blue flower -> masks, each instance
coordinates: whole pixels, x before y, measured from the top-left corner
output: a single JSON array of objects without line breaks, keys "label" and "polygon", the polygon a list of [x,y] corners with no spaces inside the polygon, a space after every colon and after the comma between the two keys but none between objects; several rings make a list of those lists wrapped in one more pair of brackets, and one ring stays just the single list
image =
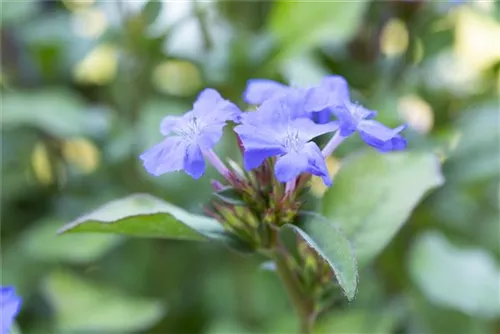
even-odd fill
[{"label": "blue flower", "polygon": [[244,149],[244,164],[246,169],[250,170],[259,166],[268,158],[278,156],[275,166],[275,172],[277,179],[281,182],[286,182],[292,180],[304,172],[322,177],[325,184],[332,185],[325,162],[319,147],[310,140],[325,133],[337,130],[337,124],[332,122],[325,124],[316,124],[307,117],[300,117],[304,114],[303,105],[285,95],[278,98],[273,98],[265,101],[256,112],[251,112],[242,117],[242,123],[233,129],[240,136]]},{"label": "blue flower", "polygon": [[1,334],[6,334],[10,333],[11,327],[17,314],[19,313],[22,301],[20,297],[16,295],[14,287],[0,287],[0,302]]},{"label": "blue flower", "polygon": [[316,96],[310,96],[310,88],[300,88],[290,87],[274,81],[266,79],[252,79],[247,82],[247,86],[243,96],[245,102],[249,104],[258,105],[262,104],[265,101],[274,98],[278,98],[286,96],[290,100],[294,100],[296,104],[301,104],[301,107],[295,108],[295,110],[300,111],[300,117],[309,117],[317,123],[322,124],[329,123],[332,119],[332,112],[327,108],[319,112],[311,113],[306,111],[304,107],[309,99],[316,99]]},{"label": "blue flower", "polygon": [[404,125],[391,129],[371,118],[376,117],[376,112],[365,108],[359,104],[351,102],[349,94],[347,82],[341,76],[331,76],[324,79],[319,87],[314,88],[309,91],[305,106],[306,110],[312,112],[324,112],[324,110],[328,110],[338,118],[340,130],[340,136],[346,137],[358,131],[363,141],[382,152],[386,152],[405,149],[406,147],[406,140],[399,134],[407,127]]},{"label": "blue flower", "polygon": [[208,157],[213,156],[212,149],[220,139],[227,121],[239,122],[241,112],[234,104],[222,98],[218,92],[212,89],[206,89],[199,94],[192,110],[181,116],[168,116],[163,119],[160,128],[161,133],[167,137],[161,142],[145,152],[140,157],[146,169],[150,174],[158,176],[167,172],[184,170],[189,175],[196,179],[202,176],[205,170],[205,164],[204,155]]},{"label": "blue flower", "polygon": [[286,93],[293,88],[290,87],[272,80],[264,79],[252,79],[247,81],[247,86],[243,94],[243,98],[246,103],[254,105],[259,105],[268,99]]}]

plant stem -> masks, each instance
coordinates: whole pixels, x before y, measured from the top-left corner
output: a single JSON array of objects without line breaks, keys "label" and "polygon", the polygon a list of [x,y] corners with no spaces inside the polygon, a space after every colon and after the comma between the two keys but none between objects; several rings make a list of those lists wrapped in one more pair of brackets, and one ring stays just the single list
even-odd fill
[{"label": "plant stem", "polygon": [[277,272],[283,282],[292,304],[300,320],[300,334],[311,334],[313,329],[314,323],[316,319],[316,313],[314,310],[314,305],[309,298],[302,293],[299,283],[290,269],[283,255],[277,250],[274,257]]}]

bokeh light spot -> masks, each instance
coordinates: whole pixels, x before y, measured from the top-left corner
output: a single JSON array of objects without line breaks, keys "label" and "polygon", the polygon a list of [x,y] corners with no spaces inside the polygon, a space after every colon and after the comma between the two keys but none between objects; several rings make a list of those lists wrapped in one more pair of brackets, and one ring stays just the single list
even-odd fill
[{"label": "bokeh light spot", "polygon": [[63,155],[66,161],[80,170],[82,173],[87,174],[91,173],[97,169],[99,165],[100,161],[100,153],[97,147],[90,141],[84,138],[74,138],[64,142],[62,152],[63,150]]},{"label": "bokeh light spot", "polygon": [[427,134],[432,130],[434,122],[434,114],[431,106],[424,100],[417,96],[413,95],[408,95],[410,96],[405,96],[399,99],[398,104],[398,110],[400,114],[404,119],[407,124],[418,132],[422,134]]},{"label": "bokeh light spot", "polygon": [[391,57],[397,56],[401,55],[405,53],[408,47],[409,41],[409,35],[408,30],[406,24],[402,20],[396,19],[390,19],[384,27],[381,34],[380,41],[381,52],[385,55]]},{"label": "bokeh light spot", "polygon": [[[328,188],[324,183],[321,178],[316,176],[312,176],[311,189],[312,194],[317,197],[322,197]],[[329,172],[330,177],[332,178],[336,175],[339,170],[341,166],[341,161],[331,156],[326,158],[326,162],[327,168]]]},{"label": "bokeh light spot", "polygon": [[200,73],[197,67],[193,64],[187,61],[175,60],[170,60],[162,63],[156,67],[153,73],[153,78],[152,78],[154,86],[160,91],[168,94],[180,96],[188,96],[197,92],[200,88],[202,84],[202,81]]},{"label": "bokeh light spot", "polygon": [[105,31],[108,26],[108,21],[106,16],[104,12],[96,8],[90,8],[90,9],[79,11],[74,14],[72,18],[73,28],[76,35],[86,38],[97,38]]},{"label": "bokeh light spot", "polygon": [[53,175],[49,154],[45,145],[41,142],[37,142],[34,147],[31,156],[31,162],[34,174],[37,180],[41,183],[47,185],[52,184],[54,179]]},{"label": "bokeh light spot", "polygon": [[77,64],[73,70],[73,74],[77,82],[88,84],[104,85],[110,82],[115,78],[117,70],[117,51],[115,47],[107,44],[98,46],[88,54],[82,61]]}]

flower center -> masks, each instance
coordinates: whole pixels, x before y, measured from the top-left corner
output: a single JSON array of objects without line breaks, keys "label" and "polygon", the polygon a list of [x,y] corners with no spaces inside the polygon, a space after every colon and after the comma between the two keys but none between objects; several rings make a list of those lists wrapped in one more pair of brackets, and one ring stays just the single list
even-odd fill
[{"label": "flower center", "polygon": [[285,148],[289,151],[297,152],[301,150],[304,145],[304,143],[301,139],[299,135],[298,131],[289,129],[284,139],[284,144]]},{"label": "flower center", "polygon": [[195,116],[193,116],[182,128],[178,129],[179,131],[179,135],[180,135],[186,139],[191,141],[195,141],[197,137],[200,133],[203,127],[199,119]]}]

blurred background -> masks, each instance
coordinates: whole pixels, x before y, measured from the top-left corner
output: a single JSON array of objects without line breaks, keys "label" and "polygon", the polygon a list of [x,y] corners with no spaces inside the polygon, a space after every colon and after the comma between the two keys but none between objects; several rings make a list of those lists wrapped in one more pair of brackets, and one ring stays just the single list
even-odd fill
[{"label": "blurred background", "polygon": [[[294,333],[293,312],[275,274],[260,268],[261,259],[237,254],[217,245],[128,238],[110,235],[55,235],[55,231],[66,223],[109,200],[137,192],[149,192],[194,212],[202,212],[202,205],[209,199],[211,171],[198,182],[178,172],[154,178],[144,172],[137,155],[160,140],[159,121],[166,115],[186,112],[201,89],[211,86],[242,107],[241,94],[249,78],[270,78],[297,86],[317,84],[324,75],[339,74],[347,78],[356,99],[379,112],[379,119],[392,127],[406,121],[409,150],[428,150],[440,155],[446,184],[424,200],[385,251],[360,272],[359,296],[352,303],[338,302],[331,313],[319,319],[318,333],[500,333],[500,294],[499,151],[500,37],[500,1],[347,1],[343,2],[187,1],[166,2],[128,1],[3,1],[1,5],[1,167],[1,285],[15,285],[25,301],[17,323],[21,333]],[[341,157],[362,147],[359,139],[348,139],[330,165],[339,167]],[[238,157],[233,137],[229,135],[217,147],[222,155]],[[319,197],[324,189],[315,185],[315,194]]]}]

